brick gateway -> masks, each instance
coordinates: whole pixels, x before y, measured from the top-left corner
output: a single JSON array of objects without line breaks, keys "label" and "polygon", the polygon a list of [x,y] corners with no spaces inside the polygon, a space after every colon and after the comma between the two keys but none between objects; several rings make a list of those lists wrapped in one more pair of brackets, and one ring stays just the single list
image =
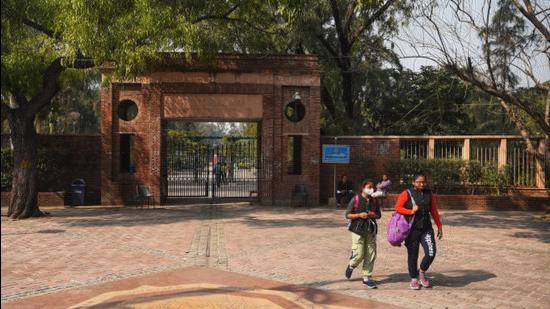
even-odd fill
[{"label": "brick gateway", "polygon": [[[170,196],[169,179],[168,142],[165,128],[168,121],[258,122],[257,153],[258,176],[254,195],[264,204],[288,204],[295,184],[305,184],[312,204],[319,204],[320,144],[320,74],[317,56],[295,55],[290,56],[224,55],[217,57],[213,63],[185,62],[182,56],[165,55],[162,61],[150,65],[149,72],[131,80],[114,80],[101,91],[102,122],[101,127],[101,199],[103,204],[128,203],[135,200],[136,186],[140,184],[148,185],[158,202]],[[111,68],[104,66],[101,71],[104,78],[111,72]]]}]

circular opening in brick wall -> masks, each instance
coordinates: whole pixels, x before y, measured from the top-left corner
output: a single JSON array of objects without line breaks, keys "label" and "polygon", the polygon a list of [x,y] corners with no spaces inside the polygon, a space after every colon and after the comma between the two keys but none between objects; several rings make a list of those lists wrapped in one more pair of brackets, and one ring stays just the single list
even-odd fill
[{"label": "circular opening in brick wall", "polygon": [[305,106],[302,104],[301,100],[294,100],[292,101],[286,105],[285,110],[285,115],[288,120],[294,122],[298,122],[302,120],[305,116]]},{"label": "circular opening in brick wall", "polygon": [[135,119],[138,113],[138,107],[136,103],[130,100],[124,100],[119,103],[118,114],[119,118],[126,121],[131,121],[131,120]]}]

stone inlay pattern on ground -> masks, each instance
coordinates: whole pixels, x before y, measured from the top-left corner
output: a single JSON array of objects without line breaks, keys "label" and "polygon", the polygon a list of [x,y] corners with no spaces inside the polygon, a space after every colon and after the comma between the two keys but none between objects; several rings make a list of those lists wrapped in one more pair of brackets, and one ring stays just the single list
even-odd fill
[{"label": "stone inlay pattern on ground", "polygon": [[385,211],[380,222],[375,278],[379,283],[379,290],[365,290],[360,281],[360,270],[356,270],[351,281],[342,279],[350,248],[349,232],[345,230],[342,210],[323,208],[299,209],[253,206],[245,204],[168,206],[163,209],[102,208],[96,209],[52,209],[50,218],[11,221],[2,216],[1,236],[2,240],[2,303],[29,297],[196,265],[222,269],[268,279],[346,294],[406,307],[427,307],[544,308],[550,301],[547,272],[550,267],[550,221],[538,218],[536,213],[510,212],[442,212],[445,239],[437,243],[437,258],[429,273],[435,287],[418,291],[409,291],[405,249],[391,247],[385,240],[385,227],[391,213]]}]

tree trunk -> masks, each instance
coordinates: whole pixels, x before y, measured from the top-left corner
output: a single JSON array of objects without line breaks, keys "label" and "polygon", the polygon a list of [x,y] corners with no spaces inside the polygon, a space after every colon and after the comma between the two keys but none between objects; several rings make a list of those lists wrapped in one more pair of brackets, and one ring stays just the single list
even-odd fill
[{"label": "tree trunk", "polygon": [[353,91],[353,77],[351,72],[349,72],[350,68],[347,68],[348,72],[344,71],[342,73],[342,97],[345,105],[346,115],[351,119],[355,118],[354,110]]},{"label": "tree trunk", "polygon": [[355,115],[353,87],[353,74],[351,71],[351,64],[348,59],[343,59],[342,62],[346,65],[340,67],[341,71],[342,85],[342,99],[344,104],[345,110],[345,115],[347,119],[343,122],[342,128],[344,129],[344,133],[351,134],[349,133],[355,132],[355,122],[358,117]]},{"label": "tree trunk", "polygon": [[37,198],[38,198],[37,155],[37,136],[34,124],[34,116],[30,117],[18,109],[10,112],[11,137],[14,149],[13,154],[13,176],[11,194],[11,199],[8,211],[8,217],[15,219],[43,216],[45,214],[39,210]]}]

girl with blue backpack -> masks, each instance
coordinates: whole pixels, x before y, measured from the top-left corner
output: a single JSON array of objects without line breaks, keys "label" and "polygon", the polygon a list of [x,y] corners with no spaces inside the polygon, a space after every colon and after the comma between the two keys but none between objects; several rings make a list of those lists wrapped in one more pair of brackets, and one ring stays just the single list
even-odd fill
[{"label": "girl with blue backpack", "polygon": [[374,190],[374,183],[371,181],[363,181],[361,188],[361,192],[349,201],[345,216],[349,221],[348,228],[351,233],[352,239],[352,252],[349,263],[345,272],[345,278],[350,279],[353,271],[362,261],[363,265],[363,283],[369,288],[376,288],[376,284],[372,279],[373,268],[376,257],[376,244],[377,226],[376,219],[381,218],[381,212],[377,200],[371,197]]},{"label": "girl with blue backpack", "polygon": [[[436,198],[434,193],[426,188],[426,176],[422,173],[416,173],[414,176],[411,189],[403,191],[398,197],[395,208],[396,212],[403,215],[408,219],[412,221],[408,235],[405,240],[408,256],[408,271],[411,278],[410,288],[416,290],[420,289],[420,286],[426,287],[430,287],[430,283],[425,274],[429,267],[435,259],[436,251],[434,232],[431,221],[432,217],[437,227],[437,236],[440,240],[443,235],[441,222],[436,205]],[[424,251],[424,256],[418,270],[418,257],[420,244]]]}]

